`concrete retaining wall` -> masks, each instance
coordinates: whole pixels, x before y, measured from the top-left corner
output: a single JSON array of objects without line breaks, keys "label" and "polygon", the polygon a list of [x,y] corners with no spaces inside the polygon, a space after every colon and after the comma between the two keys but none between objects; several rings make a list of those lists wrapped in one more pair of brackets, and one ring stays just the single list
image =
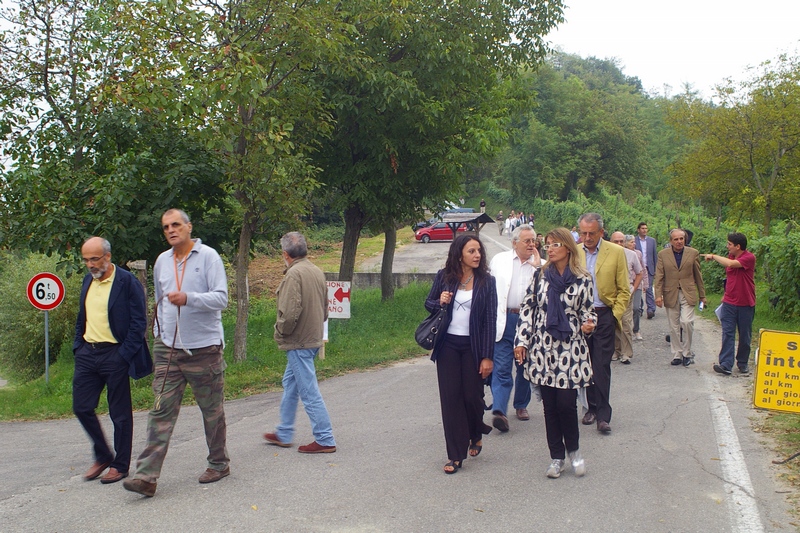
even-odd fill
[{"label": "concrete retaining wall", "polygon": [[[436,273],[393,273],[394,282],[395,288],[402,288],[414,282],[421,283],[432,283],[435,277]],[[352,288],[362,289],[371,288],[379,288],[381,285],[381,277],[380,273],[367,273],[357,272],[353,274]],[[338,273],[325,272],[325,276],[327,281],[338,281]]]}]

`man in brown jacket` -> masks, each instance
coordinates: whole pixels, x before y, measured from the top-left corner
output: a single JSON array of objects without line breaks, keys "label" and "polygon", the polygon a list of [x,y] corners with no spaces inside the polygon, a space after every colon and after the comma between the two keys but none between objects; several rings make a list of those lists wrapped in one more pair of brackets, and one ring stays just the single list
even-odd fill
[{"label": "man in brown jacket", "polygon": [[282,447],[290,447],[292,443],[298,399],[302,400],[305,410],[309,417],[315,441],[298,448],[299,453],[331,453],[336,451],[330,418],[319,389],[315,371],[314,360],[323,342],[324,321],[328,318],[327,295],[327,285],[322,271],[307,259],[307,244],[303,235],[297,232],[290,232],[282,237],[281,242],[283,257],[287,267],[284,278],[277,291],[277,318],[274,330],[274,337],[280,349],[287,351],[287,365],[282,382],[284,390],[280,408],[281,421],[274,433],[267,433],[263,436],[268,443]]},{"label": "man in brown jacket", "polygon": [[705,306],[706,302],[703,280],[700,269],[699,254],[694,248],[685,246],[685,232],[679,228],[670,231],[670,247],[662,250],[658,253],[654,284],[655,303],[657,307],[665,307],[670,327],[670,340],[672,356],[672,365],[682,365],[687,367],[694,362],[694,355],[691,350],[694,315],[694,307],[699,299]]}]

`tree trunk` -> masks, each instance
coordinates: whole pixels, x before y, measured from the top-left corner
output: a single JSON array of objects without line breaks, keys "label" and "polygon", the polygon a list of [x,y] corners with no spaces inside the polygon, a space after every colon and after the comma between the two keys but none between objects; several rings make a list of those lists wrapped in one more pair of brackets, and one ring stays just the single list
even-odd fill
[{"label": "tree trunk", "polygon": [[394,296],[394,288],[395,288],[392,271],[394,257],[397,238],[397,229],[393,219],[388,219],[384,222],[385,242],[382,261],[381,274],[381,281],[382,301],[392,300]]},{"label": "tree trunk", "polygon": [[344,214],[345,222],[345,229],[342,252],[340,263],[338,279],[342,281],[352,281],[359,237],[366,221],[366,215],[358,204],[352,204],[346,209]]},{"label": "tree trunk", "polygon": [[771,204],[772,204],[770,195],[765,195],[764,221],[763,234],[765,236],[770,236],[771,214]]},{"label": "tree trunk", "polygon": [[248,275],[250,246],[253,232],[251,221],[255,217],[249,212],[245,212],[243,223],[241,228],[236,261],[236,290],[237,314],[234,338],[234,361],[239,362],[246,360],[247,356],[247,337],[249,306],[249,286]]}]

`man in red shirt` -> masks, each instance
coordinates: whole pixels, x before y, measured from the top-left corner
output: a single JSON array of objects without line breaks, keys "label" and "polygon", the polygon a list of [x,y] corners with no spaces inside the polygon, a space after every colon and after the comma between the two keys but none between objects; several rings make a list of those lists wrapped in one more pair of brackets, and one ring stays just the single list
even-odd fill
[{"label": "man in red shirt", "polygon": [[718,364],[714,364],[713,370],[721,374],[730,375],[734,364],[734,354],[735,334],[738,329],[739,341],[735,356],[735,361],[741,374],[750,372],[748,364],[751,347],[751,331],[755,310],[755,295],[754,272],[757,258],[747,250],[747,240],[744,234],[736,232],[728,235],[727,247],[729,254],[727,258],[712,254],[704,254],[706,261],[714,260],[726,268],[726,280],[725,291],[719,316],[722,328],[722,344]]}]

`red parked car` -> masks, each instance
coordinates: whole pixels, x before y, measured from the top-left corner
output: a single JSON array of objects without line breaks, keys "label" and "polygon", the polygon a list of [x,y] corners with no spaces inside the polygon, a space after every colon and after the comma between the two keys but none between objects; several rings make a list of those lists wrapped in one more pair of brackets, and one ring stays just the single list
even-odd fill
[{"label": "red parked car", "polygon": [[[420,229],[415,232],[415,236],[416,240],[426,243],[433,241],[451,241],[453,238],[453,233],[450,227],[445,222],[439,222],[428,227]],[[462,224],[458,227],[457,232],[466,232],[467,228],[466,224]]]}]

